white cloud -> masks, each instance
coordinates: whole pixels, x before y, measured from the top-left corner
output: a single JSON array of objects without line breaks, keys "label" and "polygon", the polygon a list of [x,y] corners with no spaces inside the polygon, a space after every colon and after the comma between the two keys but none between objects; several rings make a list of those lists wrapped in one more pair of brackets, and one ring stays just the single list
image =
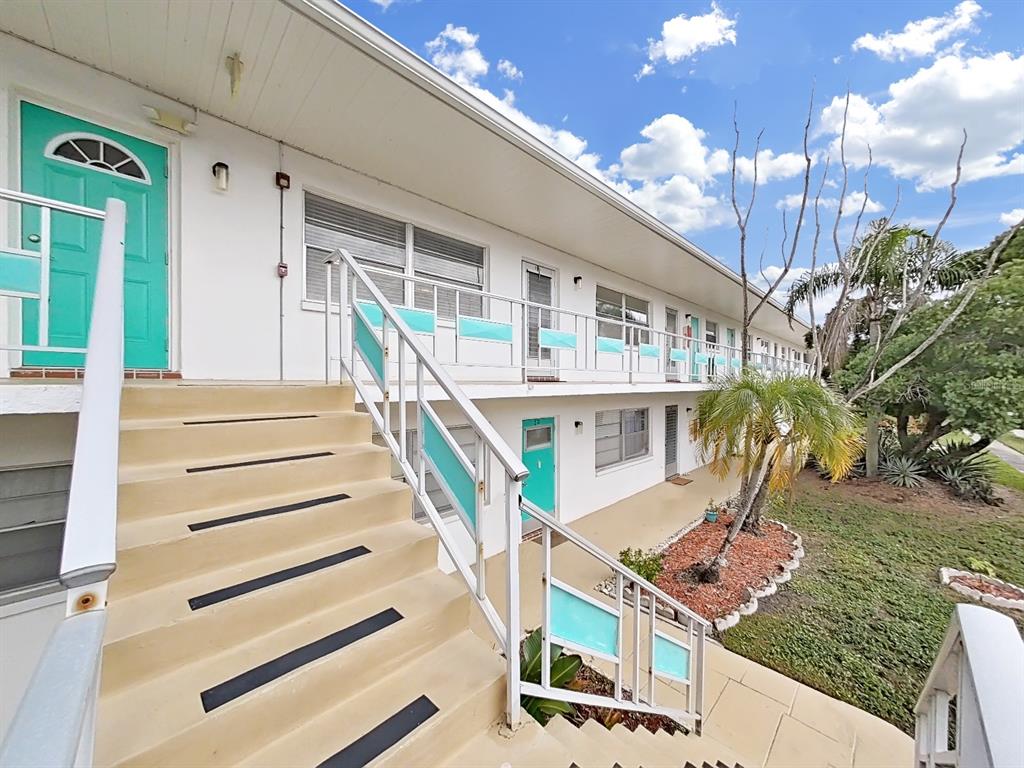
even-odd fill
[{"label": "white cloud", "polygon": [[887,60],[902,60],[934,54],[941,44],[974,28],[974,21],[982,12],[982,7],[974,0],[963,0],[952,11],[941,16],[929,17],[920,20],[908,22],[901,32],[887,31],[878,36],[868,33],[856,39],[852,46],[853,50],[865,50],[870,51]]},{"label": "white cloud", "polygon": [[[962,177],[964,182],[999,176],[1024,173],[1024,154],[1019,150],[1024,138],[1024,125],[1021,120],[1021,94],[1024,90],[1024,57],[1005,52],[964,58],[953,54],[942,56],[928,66],[889,86],[887,100],[877,104],[859,94],[851,94],[847,132],[847,156],[854,166],[863,166],[867,160],[867,144],[871,146],[875,163],[886,167],[897,177],[915,180],[918,190],[925,191],[948,185],[953,178],[955,161],[964,128],[968,134]],[[821,113],[822,131],[838,135],[841,129],[845,96],[837,96]],[[832,157],[838,157],[838,138],[832,145]]]},{"label": "white cloud", "polygon": [[498,71],[506,78],[513,81],[522,81],[523,77],[523,72],[510,61],[506,59],[500,59],[498,63]]},{"label": "white cloud", "polygon": [[630,186],[628,190],[620,190],[635,203],[674,229],[685,233],[718,226],[731,220],[732,213],[723,197],[706,194],[703,186],[682,174],[677,174],[663,181],[644,181],[637,187]]},{"label": "white cloud", "polygon": [[1004,213],[1001,213],[999,217],[999,222],[1004,225],[1009,226],[1013,226],[1020,222],[1024,217],[1024,208],[1017,208]]},{"label": "white cloud", "polygon": [[[865,215],[882,212],[885,208],[882,204],[868,196],[866,203],[864,191],[852,191],[845,196],[843,207],[843,217],[855,216],[859,214],[863,205]],[[802,199],[802,193],[793,193],[786,196],[776,202],[775,207],[779,210],[794,210],[799,209]],[[819,201],[819,209],[836,210],[838,206],[838,197],[822,197]],[[814,198],[809,194],[807,202],[807,215],[813,215]]]},{"label": "white cloud", "polygon": [[[806,160],[802,154],[792,153],[784,153],[777,155],[770,149],[764,149],[757,152],[758,164],[758,176],[759,184],[776,180],[790,178],[804,172]],[[751,182],[753,178],[753,159],[739,156],[736,163],[738,176],[744,181]]]},{"label": "white cloud", "polygon": [[621,173],[632,179],[650,180],[680,174],[698,182],[703,182],[718,174],[725,172],[729,167],[729,154],[723,149],[710,150],[704,143],[706,133],[692,124],[686,117],[669,113],[657,118],[642,129],[641,134],[647,141],[629,146],[620,153]]},{"label": "white cloud", "polygon": [[477,47],[478,35],[470,32],[465,26],[454,27],[450,22],[436,38],[426,43],[426,47],[431,56],[431,63],[461,85],[474,84],[478,78],[486,75],[489,69],[489,63]]},{"label": "white cloud", "polygon": [[371,0],[371,2],[386,11],[388,8],[396,2],[396,0]]},{"label": "white cloud", "polygon": [[[815,297],[814,302],[816,323],[822,324],[826,315],[836,304],[841,293],[840,287],[826,291],[823,295]],[[779,284],[774,297],[784,302],[794,282],[810,273],[810,267],[792,267]],[[767,290],[784,271],[784,267],[777,265],[769,265],[764,268],[763,274],[756,274],[751,277],[751,283],[762,290]],[[796,305],[793,314],[809,322],[809,307],[805,302]],[[818,269],[829,264],[819,264]]]},{"label": "white cloud", "polygon": [[695,54],[728,43],[736,45],[736,20],[727,16],[716,3],[712,2],[710,11],[703,15],[686,16],[682,14],[663,22],[660,39],[648,39],[648,61],[636,76],[639,79],[654,72],[654,65],[661,60],[674,64]]}]

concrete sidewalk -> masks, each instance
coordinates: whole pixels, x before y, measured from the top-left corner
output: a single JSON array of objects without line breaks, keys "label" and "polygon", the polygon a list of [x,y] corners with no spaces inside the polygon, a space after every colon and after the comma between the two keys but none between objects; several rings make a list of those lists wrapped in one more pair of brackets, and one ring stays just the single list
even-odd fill
[{"label": "concrete sidewalk", "polygon": [[[888,723],[731,652],[714,643],[709,643],[705,697],[705,734],[726,745],[743,758],[746,768],[891,768],[904,768],[913,764],[913,739]],[[572,522],[572,528],[613,556],[626,546],[652,548],[701,516],[708,499],[723,500],[737,491],[739,482],[733,477],[721,483],[705,468],[688,474],[694,481],[686,487],[663,483]],[[566,542],[552,550],[552,570],[555,577],[598,599],[605,599],[592,588],[611,572],[585,552]],[[524,628],[536,627],[540,622],[542,546],[534,542],[525,542],[520,546],[521,608]],[[505,556],[503,552],[487,560],[487,590],[498,611],[505,614]],[[663,694],[659,683],[660,701],[683,696],[682,688],[675,685]],[[482,637],[490,634],[475,611]],[[609,673],[602,662],[594,665]]]}]

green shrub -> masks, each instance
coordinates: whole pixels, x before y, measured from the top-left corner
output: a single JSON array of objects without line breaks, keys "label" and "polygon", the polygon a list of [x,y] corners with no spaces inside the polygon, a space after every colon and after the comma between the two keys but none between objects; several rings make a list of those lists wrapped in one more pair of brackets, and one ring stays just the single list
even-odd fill
[{"label": "green shrub", "polygon": [[992,467],[986,456],[980,453],[964,456],[956,450],[957,446],[941,445],[930,450],[928,456],[929,465],[934,475],[951,489],[958,497],[970,500],[982,501],[989,504],[999,503],[994,491]]},{"label": "green shrub", "polygon": [[654,552],[645,552],[639,549],[626,548],[620,552],[618,558],[621,563],[648,581],[653,583],[663,571],[663,554]]},{"label": "green shrub", "polygon": [[897,487],[904,488],[917,488],[922,486],[926,471],[925,464],[909,456],[895,456],[882,463],[880,467],[880,473],[887,482]]},{"label": "green shrub", "polygon": [[[541,628],[536,628],[524,641],[522,650],[520,675],[523,682],[541,684],[542,644]],[[562,655],[563,650],[560,646],[552,645],[551,652],[550,684],[552,688],[566,688],[576,677],[582,665],[582,658],[578,655]],[[521,697],[522,707],[543,727],[554,714],[571,715],[575,711],[573,705],[564,701],[525,695]]]}]

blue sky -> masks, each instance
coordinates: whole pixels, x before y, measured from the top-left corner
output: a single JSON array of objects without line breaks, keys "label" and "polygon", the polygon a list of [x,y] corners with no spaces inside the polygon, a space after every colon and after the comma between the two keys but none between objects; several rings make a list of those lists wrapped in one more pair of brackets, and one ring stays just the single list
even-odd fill
[{"label": "blue sky", "polygon": [[[737,267],[737,233],[729,199],[728,153],[733,145],[732,110],[737,102],[747,177],[756,133],[763,128],[759,194],[748,235],[754,264],[764,248],[766,265],[780,263],[781,217],[789,196],[800,193],[803,172],[802,133],[812,81],[816,90],[812,124],[812,197],[830,149],[834,155],[821,209],[829,231],[834,220],[841,176],[835,144],[847,83],[852,93],[847,143],[851,190],[861,190],[868,143],[874,152],[867,215],[886,213],[902,191],[896,218],[931,227],[944,211],[962,128],[969,130],[960,201],[943,235],[962,248],[982,246],[1024,212],[1024,3],[987,0],[935,2],[568,2],[458,2],[442,0],[351,0],[350,7],[451,77],[729,265]],[[795,267],[809,264],[810,233],[805,232]],[[849,238],[853,216],[842,219],[841,232]],[[847,211],[858,211],[863,199],[848,198]]]}]

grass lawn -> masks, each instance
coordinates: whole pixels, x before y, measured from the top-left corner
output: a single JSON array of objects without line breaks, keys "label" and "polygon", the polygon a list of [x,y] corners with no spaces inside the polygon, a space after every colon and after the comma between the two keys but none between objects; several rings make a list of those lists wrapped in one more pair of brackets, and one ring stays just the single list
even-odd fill
[{"label": "grass lawn", "polygon": [[728,648],[913,732],[912,709],[940,644],[958,595],[937,583],[940,566],[966,567],[971,556],[991,561],[1000,577],[1024,585],[1024,496],[1007,491],[1004,506],[965,505],[955,501],[940,485],[929,483],[926,488],[905,492],[882,483],[859,480],[832,486],[806,471],[800,478],[793,506],[776,510],[775,515],[802,534],[806,556],[793,578],[776,596],[763,600],[760,610],[723,635]]}]

